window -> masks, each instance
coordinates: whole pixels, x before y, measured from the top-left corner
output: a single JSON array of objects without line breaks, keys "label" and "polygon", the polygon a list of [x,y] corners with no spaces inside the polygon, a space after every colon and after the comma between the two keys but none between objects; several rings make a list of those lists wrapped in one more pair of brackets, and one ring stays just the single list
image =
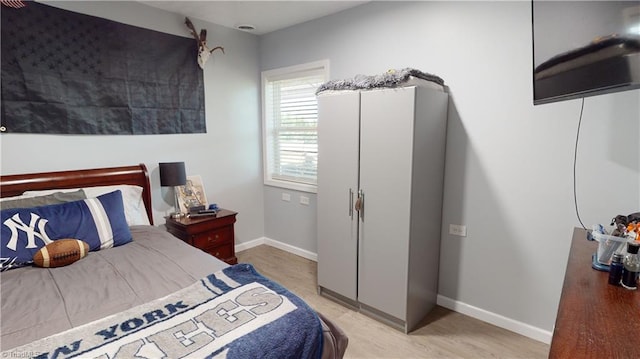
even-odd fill
[{"label": "window", "polygon": [[317,179],[317,102],[315,94],[316,89],[328,79],[328,60],[262,72],[264,180],[264,184],[310,192],[316,192]]}]

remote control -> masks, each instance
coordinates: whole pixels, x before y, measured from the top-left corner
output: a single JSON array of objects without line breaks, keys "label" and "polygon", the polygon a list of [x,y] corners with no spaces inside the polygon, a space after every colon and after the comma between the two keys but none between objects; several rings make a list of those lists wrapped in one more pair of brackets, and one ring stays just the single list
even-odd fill
[{"label": "remote control", "polygon": [[209,212],[205,213],[192,213],[188,215],[190,219],[191,218],[203,217],[210,216],[215,216],[218,214],[215,212]]}]

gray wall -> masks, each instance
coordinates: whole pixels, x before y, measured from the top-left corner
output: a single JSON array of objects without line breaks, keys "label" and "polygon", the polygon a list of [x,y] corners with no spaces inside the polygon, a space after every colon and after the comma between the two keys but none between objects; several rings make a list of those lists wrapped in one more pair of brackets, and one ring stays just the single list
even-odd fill
[{"label": "gray wall", "polygon": [[[2,174],[48,171],[125,165],[145,163],[149,169],[153,191],[153,212],[156,225],[164,223],[163,216],[171,212],[173,204],[173,191],[159,187],[158,162],[173,161],[185,161],[188,174],[201,174],[209,201],[239,212],[236,227],[236,240],[240,242],[261,238],[264,232],[263,192],[261,164],[261,144],[259,106],[258,36],[192,19],[197,28],[208,28],[208,44],[225,46],[225,55],[217,51],[209,60],[204,70],[207,134],[121,136],[91,136],[31,134],[4,134],[0,136]],[[56,2],[48,4],[74,11],[181,36],[189,37],[183,16],[163,11],[134,2]]]},{"label": "gray wall", "polygon": [[[414,67],[443,77],[451,93],[447,151],[439,294],[464,306],[491,313],[545,331],[551,331],[554,324],[573,227],[578,226],[573,203],[573,151],[581,100],[537,106],[532,106],[532,86],[531,3],[519,2],[374,2],[260,37],[260,68],[264,70],[329,58],[332,79],[352,77],[358,74],[379,74],[391,68]],[[584,224],[607,223],[616,214],[627,214],[640,209],[640,151],[637,135],[640,130],[640,91],[634,91],[586,98],[578,156],[577,187],[579,207]],[[308,232],[316,215],[314,206],[302,207],[297,201],[283,202],[280,197],[281,189],[265,186],[265,236],[316,252],[316,234]],[[452,236],[447,233],[449,223],[468,225],[466,238]]]}]

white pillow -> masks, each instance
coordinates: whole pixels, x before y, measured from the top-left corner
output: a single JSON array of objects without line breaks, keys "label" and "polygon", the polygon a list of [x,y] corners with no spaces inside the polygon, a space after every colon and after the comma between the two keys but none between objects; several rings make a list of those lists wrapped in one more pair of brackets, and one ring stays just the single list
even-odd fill
[{"label": "white pillow", "polygon": [[60,189],[33,191],[26,191],[20,196],[11,198],[28,197],[32,197],[46,195],[57,192],[67,192],[76,191],[81,188],[84,192],[88,199],[117,190],[121,190],[123,198],[125,215],[126,220],[129,226],[136,225],[150,225],[142,195],[143,188],[139,186],[129,185],[113,185],[111,186],[105,186],[89,187],[69,189]]}]

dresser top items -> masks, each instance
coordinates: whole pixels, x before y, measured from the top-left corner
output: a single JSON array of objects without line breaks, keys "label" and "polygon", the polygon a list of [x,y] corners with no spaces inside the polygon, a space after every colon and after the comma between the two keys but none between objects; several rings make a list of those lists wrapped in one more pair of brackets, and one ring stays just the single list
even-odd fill
[{"label": "dresser top items", "polygon": [[609,284],[609,272],[592,269],[592,259],[598,248],[598,243],[586,240],[587,231],[576,227],[573,236],[550,350],[549,358],[566,358],[595,357],[625,358],[640,357],[640,291]]}]

